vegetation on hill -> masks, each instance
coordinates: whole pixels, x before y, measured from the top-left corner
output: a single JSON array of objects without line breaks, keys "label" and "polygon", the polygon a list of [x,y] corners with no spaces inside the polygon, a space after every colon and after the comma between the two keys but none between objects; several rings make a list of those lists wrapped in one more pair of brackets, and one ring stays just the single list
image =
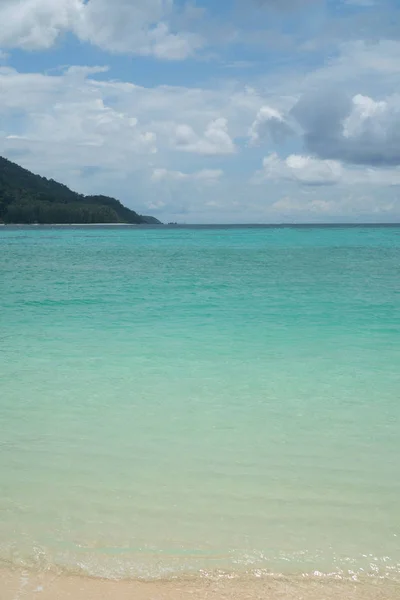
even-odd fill
[{"label": "vegetation on hill", "polygon": [[24,224],[68,224],[72,223],[79,224],[103,223],[156,224],[160,222],[153,217],[142,216],[125,206],[116,199],[102,195],[92,196],[85,196],[72,191],[68,187],[53,180],[37,175],[0,156],[0,222]]}]

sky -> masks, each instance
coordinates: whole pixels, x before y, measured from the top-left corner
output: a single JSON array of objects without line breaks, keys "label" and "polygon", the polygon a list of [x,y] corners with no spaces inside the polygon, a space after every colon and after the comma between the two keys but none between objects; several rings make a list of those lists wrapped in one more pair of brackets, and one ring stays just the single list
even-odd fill
[{"label": "sky", "polygon": [[400,0],[0,0],[0,154],[39,174],[56,179],[82,194],[109,194],[142,214],[152,214],[164,222],[197,223],[400,222]]}]

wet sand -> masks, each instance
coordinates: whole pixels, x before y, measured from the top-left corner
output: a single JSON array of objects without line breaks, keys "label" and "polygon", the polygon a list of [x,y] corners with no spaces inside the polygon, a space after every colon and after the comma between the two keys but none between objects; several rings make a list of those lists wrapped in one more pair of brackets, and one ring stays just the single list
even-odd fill
[{"label": "wet sand", "polygon": [[75,576],[60,575],[52,573],[35,574],[27,570],[0,569],[0,600],[159,600],[183,600],[189,598],[193,600],[337,600],[400,600],[400,583],[376,579],[368,579],[359,582],[315,577],[270,577],[266,576],[258,578],[198,577],[160,581],[143,582],[139,581],[114,581]]}]

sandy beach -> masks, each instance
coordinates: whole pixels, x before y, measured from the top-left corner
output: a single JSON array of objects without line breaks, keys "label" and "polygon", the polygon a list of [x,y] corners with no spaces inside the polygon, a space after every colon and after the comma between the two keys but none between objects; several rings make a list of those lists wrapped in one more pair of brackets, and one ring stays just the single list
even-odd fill
[{"label": "sandy beach", "polygon": [[27,570],[9,569],[1,569],[0,600],[163,600],[183,600],[189,598],[193,600],[296,600],[400,600],[400,583],[378,580],[354,581],[316,577],[259,577],[261,578],[198,577],[146,582],[134,581],[114,581],[74,576],[59,575],[55,573],[35,574]]}]

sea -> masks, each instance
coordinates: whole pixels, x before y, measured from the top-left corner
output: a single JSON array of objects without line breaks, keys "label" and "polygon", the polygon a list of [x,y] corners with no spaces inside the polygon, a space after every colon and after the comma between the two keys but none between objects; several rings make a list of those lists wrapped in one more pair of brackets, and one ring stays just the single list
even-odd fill
[{"label": "sea", "polygon": [[188,576],[257,577],[268,576],[400,580],[400,226],[371,226],[0,227],[0,566],[114,580],[157,581]]}]

